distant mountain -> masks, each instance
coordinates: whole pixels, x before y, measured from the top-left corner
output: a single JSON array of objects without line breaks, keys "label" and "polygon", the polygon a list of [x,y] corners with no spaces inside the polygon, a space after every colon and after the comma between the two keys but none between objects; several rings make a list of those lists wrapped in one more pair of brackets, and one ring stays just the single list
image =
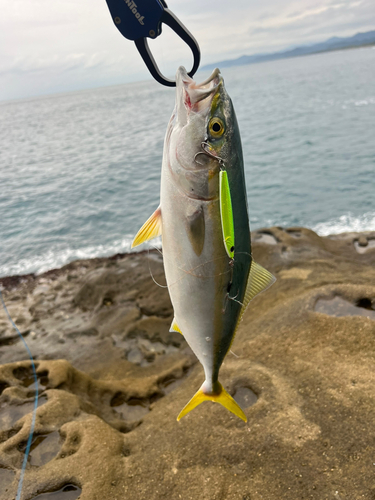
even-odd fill
[{"label": "distant mountain", "polygon": [[280,59],[302,56],[316,53],[371,45],[375,45],[375,30],[363,33],[358,33],[351,37],[333,37],[321,43],[298,47],[285,51],[273,53],[264,53],[247,56],[247,54],[236,59],[227,60],[207,65],[201,68],[203,70],[210,70],[219,66],[220,68],[225,67],[250,64]]}]

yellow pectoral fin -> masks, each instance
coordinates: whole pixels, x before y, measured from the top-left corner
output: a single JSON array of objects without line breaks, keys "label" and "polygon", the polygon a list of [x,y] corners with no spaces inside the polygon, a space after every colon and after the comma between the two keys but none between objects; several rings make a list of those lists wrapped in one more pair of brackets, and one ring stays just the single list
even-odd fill
[{"label": "yellow pectoral fin", "polygon": [[182,335],[183,335],[181,330],[178,325],[175,318],[174,317],[169,331],[172,332],[176,332],[181,334]]},{"label": "yellow pectoral fin", "polygon": [[240,418],[247,423],[247,418],[240,406],[238,404],[228,393],[222,386],[219,382],[219,393],[212,395],[205,394],[201,387],[198,391],[183,409],[180,413],[177,418],[178,421],[197,406],[205,401],[210,401],[219,403],[231,412]]},{"label": "yellow pectoral fin", "polygon": [[132,243],[131,248],[133,248],[149,240],[161,235],[162,231],[162,227],[161,210],[160,205],[158,208],[143,225],[136,235]]}]

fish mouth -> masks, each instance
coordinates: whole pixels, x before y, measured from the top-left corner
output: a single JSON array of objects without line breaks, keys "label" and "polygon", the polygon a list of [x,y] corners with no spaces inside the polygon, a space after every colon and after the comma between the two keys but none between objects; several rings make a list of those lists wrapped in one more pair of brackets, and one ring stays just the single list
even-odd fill
[{"label": "fish mouth", "polygon": [[179,117],[184,123],[186,119],[186,115],[190,113],[190,112],[201,113],[207,110],[210,106],[213,98],[223,81],[223,79],[218,68],[216,68],[208,78],[199,84],[194,81],[187,73],[186,69],[182,66],[178,68],[176,76],[177,98],[177,104]]}]

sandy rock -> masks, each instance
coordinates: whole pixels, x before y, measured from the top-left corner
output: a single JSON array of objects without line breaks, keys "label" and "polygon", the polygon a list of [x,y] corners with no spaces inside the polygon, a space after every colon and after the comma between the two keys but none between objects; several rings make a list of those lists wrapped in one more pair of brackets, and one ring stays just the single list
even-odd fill
[{"label": "sandy rock", "polygon": [[[245,409],[247,425],[217,404],[204,403],[177,423],[176,416],[203,381],[203,372],[180,334],[168,333],[173,312],[165,289],[156,287],[150,276],[149,266],[156,281],[165,284],[159,255],[138,254],[78,262],[39,277],[2,279],[5,299],[15,318],[21,318],[20,326],[35,357],[41,392],[37,413],[34,443],[24,480],[23,499],[48,500],[41,494],[60,490],[61,499],[101,500],[132,499],[234,500],[375,499],[375,249],[368,243],[375,240],[375,233],[352,233],[323,238],[304,228],[266,228],[253,233],[253,257],[278,277],[275,285],[252,301],[238,330],[238,334],[220,372],[220,380]],[[24,348],[1,314],[0,325],[0,500],[14,500],[26,441],[30,430],[35,386],[29,361],[18,361],[26,358]]]}]

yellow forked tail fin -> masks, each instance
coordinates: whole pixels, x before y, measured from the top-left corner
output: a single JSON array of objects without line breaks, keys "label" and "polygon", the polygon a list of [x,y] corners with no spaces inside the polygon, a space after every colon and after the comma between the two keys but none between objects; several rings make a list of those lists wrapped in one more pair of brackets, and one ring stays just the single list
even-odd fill
[{"label": "yellow forked tail fin", "polygon": [[205,401],[210,401],[215,402],[220,404],[226,408],[231,412],[240,418],[247,423],[247,418],[240,406],[237,403],[228,393],[222,386],[218,381],[217,383],[217,389],[215,386],[215,394],[205,394],[203,391],[203,385],[193,397],[187,404],[180,413],[177,418],[178,421],[197,406]]}]

